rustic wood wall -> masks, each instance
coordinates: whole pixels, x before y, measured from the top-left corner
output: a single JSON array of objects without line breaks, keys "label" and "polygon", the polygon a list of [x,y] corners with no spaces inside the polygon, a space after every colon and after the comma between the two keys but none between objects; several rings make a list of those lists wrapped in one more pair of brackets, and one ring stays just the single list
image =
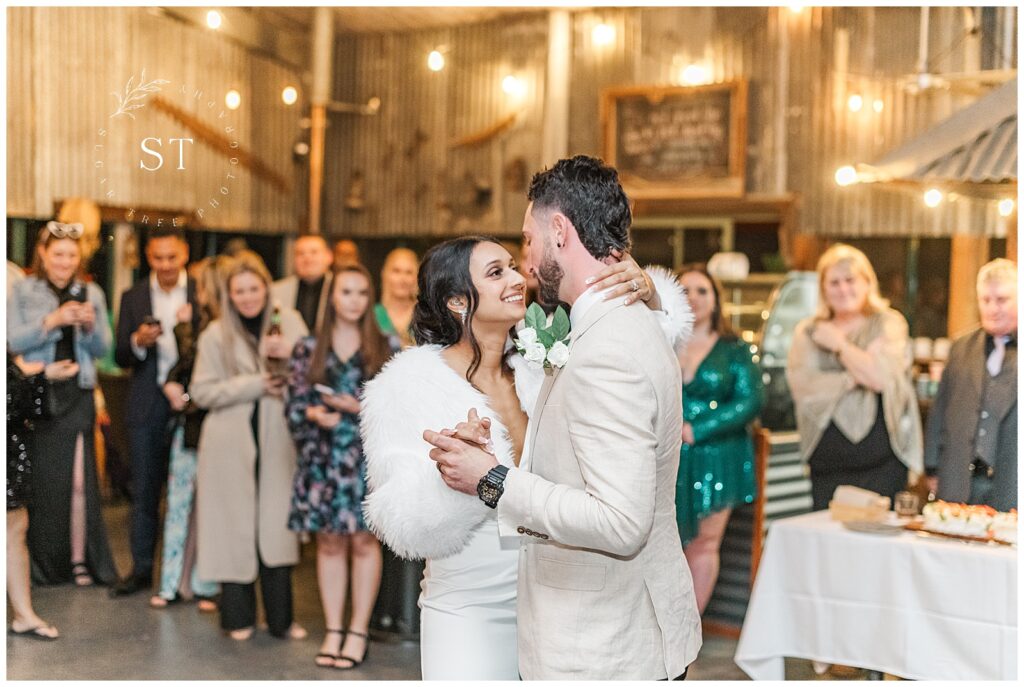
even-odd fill
[{"label": "rustic wood wall", "polygon": [[[39,218],[51,216],[54,200],[81,195],[111,206],[163,208],[186,213],[205,206],[202,224],[211,228],[256,231],[297,231],[299,209],[291,147],[298,133],[299,107],[286,108],[280,98],[281,89],[289,83],[299,85],[299,75],[271,60],[257,56],[215,34],[141,8],[73,8],[39,7],[8,9],[7,214]],[[147,80],[166,79],[162,95],[207,125],[218,129],[286,179],[292,190],[285,192],[230,164],[226,156],[199,141],[189,130],[149,103],[130,117],[109,118],[117,104],[111,92],[123,92],[130,76],[137,82],[144,67]],[[137,143],[147,136],[163,137],[164,168],[148,175],[137,171],[140,158],[152,166],[156,160],[142,154]],[[186,152],[186,169],[179,172],[167,138],[185,135],[197,140]],[[234,88],[242,94],[242,107],[232,112],[224,108],[224,94]],[[105,154],[94,148],[104,142],[97,132],[103,127],[108,131]],[[204,92],[199,99],[179,93],[180,87]],[[235,132],[224,133],[223,122],[234,124]],[[210,208],[210,199],[216,199],[220,207]],[[218,121],[220,111],[227,111],[227,118]]]}]

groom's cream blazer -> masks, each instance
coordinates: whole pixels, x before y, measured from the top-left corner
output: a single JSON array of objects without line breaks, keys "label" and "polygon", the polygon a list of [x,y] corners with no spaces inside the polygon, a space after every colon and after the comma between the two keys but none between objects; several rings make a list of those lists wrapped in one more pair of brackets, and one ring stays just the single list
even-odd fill
[{"label": "groom's cream blazer", "polygon": [[701,646],[700,618],[675,519],[675,488],[680,452],[682,418],[680,373],[677,359],[649,309],[641,307],[623,307],[619,299],[595,303],[574,327],[568,363],[546,379],[531,417],[521,467],[509,471],[498,507],[501,535],[522,535],[518,603],[519,666],[523,679],[670,679],[682,674]]}]

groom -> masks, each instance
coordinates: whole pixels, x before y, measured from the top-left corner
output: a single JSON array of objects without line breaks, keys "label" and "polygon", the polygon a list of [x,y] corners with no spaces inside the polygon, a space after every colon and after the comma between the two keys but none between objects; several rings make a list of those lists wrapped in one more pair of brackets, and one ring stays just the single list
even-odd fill
[{"label": "groom", "polygon": [[449,487],[477,496],[497,510],[501,535],[523,535],[520,558],[518,605],[519,668],[523,679],[681,680],[701,645],[700,619],[675,520],[675,484],[678,468],[682,421],[680,372],[676,357],[648,308],[623,307],[622,298],[605,301],[588,289],[588,279],[603,269],[606,257],[629,249],[630,208],[614,169],[593,158],[581,156],[561,161],[533,178],[523,228],[527,264],[539,281],[541,301],[571,303],[570,357],[564,366],[546,378],[530,420],[519,468],[500,467],[494,457],[476,446],[429,431],[423,436],[436,447],[431,453]]}]

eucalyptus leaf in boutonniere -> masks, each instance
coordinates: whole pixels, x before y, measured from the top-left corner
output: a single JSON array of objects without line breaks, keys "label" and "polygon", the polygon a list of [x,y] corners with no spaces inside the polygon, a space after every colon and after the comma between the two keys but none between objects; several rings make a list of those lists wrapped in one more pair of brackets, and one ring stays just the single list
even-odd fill
[{"label": "eucalyptus leaf in boutonniere", "polygon": [[525,319],[525,327],[518,332],[514,342],[517,349],[523,356],[530,366],[536,369],[543,367],[546,374],[551,374],[553,370],[564,366],[569,356],[568,340],[570,331],[570,320],[564,309],[560,305],[556,310],[549,325],[547,316],[538,304],[534,303],[528,307]]}]

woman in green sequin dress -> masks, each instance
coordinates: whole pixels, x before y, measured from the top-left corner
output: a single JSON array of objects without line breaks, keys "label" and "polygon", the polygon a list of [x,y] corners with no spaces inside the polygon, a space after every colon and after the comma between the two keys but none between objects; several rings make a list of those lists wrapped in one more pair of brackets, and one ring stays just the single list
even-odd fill
[{"label": "woman in green sequin dress", "polygon": [[710,599],[718,574],[720,545],[732,508],[755,501],[754,452],[749,427],[759,412],[763,398],[760,373],[752,361],[750,347],[732,333],[727,321],[721,314],[719,290],[715,282],[701,265],[680,270],[680,281],[686,292],[695,318],[692,338],[679,354],[683,380],[683,440],[676,492],[677,521],[686,559],[692,573],[699,609],[702,614]]}]

